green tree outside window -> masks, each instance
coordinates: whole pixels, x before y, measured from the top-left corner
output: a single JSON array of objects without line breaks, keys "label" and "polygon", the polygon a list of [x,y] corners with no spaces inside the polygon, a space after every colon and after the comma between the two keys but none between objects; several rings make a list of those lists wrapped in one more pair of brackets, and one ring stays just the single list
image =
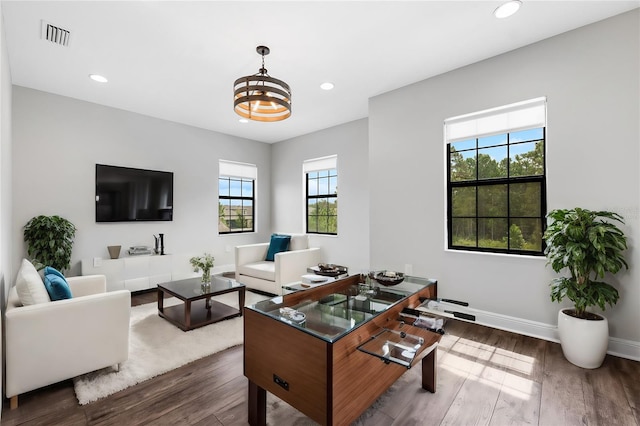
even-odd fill
[{"label": "green tree outside window", "polygon": [[448,224],[449,238],[449,247],[504,252],[542,255],[543,247],[542,240],[545,206],[544,127],[488,137],[450,143],[448,168],[449,202]]}]

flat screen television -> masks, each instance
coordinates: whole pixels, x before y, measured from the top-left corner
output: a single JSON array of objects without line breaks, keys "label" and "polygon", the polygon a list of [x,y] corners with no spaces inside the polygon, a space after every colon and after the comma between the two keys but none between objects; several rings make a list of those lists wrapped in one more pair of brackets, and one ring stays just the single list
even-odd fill
[{"label": "flat screen television", "polygon": [[169,172],[96,164],[96,189],[95,193],[96,211],[96,222],[162,221],[173,221],[173,173]]}]

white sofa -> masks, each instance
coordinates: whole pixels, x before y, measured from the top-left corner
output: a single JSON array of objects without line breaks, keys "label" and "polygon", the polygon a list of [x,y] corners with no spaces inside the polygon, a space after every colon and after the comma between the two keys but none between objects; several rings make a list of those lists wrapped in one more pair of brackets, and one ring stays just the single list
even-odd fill
[{"label": "white sofa", "polygon": [[16,408],[20,394],[105,367],[114,366],[127,360],[128,356],[131,293],[126,290],[106,292],[106,279],[104,274],[66,278],[73,295],[71,299],[54,301],[25,306],[21,304],[15,285],[10,291],[5,314],[6,358],[6,396],[11,399],[11,408]]},{"label": "white sofa", "polygon": [[321,262],[320,248],[309,248],[309,236],[304,234],[292,234],[288,251],[275,254],[273,262],[265,260],[270,243],[262,243],[239,246],[235,247],[235,262],[236,280],[247,287],[272,294],[282,295],[282,285],[302,280],[301,276],[307,273],[307,268],[316,265]]}]

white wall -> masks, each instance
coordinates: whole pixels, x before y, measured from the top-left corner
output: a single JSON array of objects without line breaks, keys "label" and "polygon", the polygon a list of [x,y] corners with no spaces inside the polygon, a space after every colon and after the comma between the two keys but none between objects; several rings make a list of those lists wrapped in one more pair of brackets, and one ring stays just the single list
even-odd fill
[{"label": "white wall", "polygon": [[[173,254],[198,254],[206,250],[216,257],[216,266],[234,264],[233,245],[265,241],[270,232],[271,188],[270,174],[271,150],[270,145],[162,120],[22,87],[13,86],[13,266],[27,254],[22,235],[23,227],[31,217],[38,215],[61,215],[78,227],[73,250],[71,275],[80,274],[79,261],[84,258],[108,258],[107,245],[121,245],[124,251],[132,245],[154,245],[153,234],[164,233],[166,252]],[[170,222],[121,223],[95,223],[95,167],[97,163],[174,172],[174,220]],[[252,163],[258,166],[258,233],[219,237],[217,230],[218,159]]]},{"label": "white wall", "polygon": [[440,296],[469,301],[474,308],[494,314],[485,316],[488,322],[498,323],[501,315],[509,316],[511,326],[523,330],[555,324],[559,305],[550,302],[548,283],[553,275],[542,258],[478,254],[445,250],[446,199],[445,157],[442,122],[446,118],[546,95],[548,100],[547,156],[549,209],[580,207],[618,211],[625,217],[630,247],[627,256],[631,269],[610,280],[619,284],[621,299],[614,308],[606,311],[612,336],[640,359],[640,252],[637,248],[640,238],[639,203],[639,62],[639,11],[630,12],[370,99],[369,132],[369,170],[384,170],[384,173],[370,173],[371,222],[370,229],[372,263],[402,270],[405,264],[412,264],[414,274],[438,278]]},{"label": "white wall", "polygon": [[305,232],[305,190],[302,166],[304,160],[337,154],[338,169],[338,236],[311,235],[310,240],[312,246],[321,247],[323,261],[348,266],[355,273],[369,267],[369,213],[368,198],[369,194],[368,181],[368,142],[367,119],[362,119],[281,142],[272,145],[272,191],[273,197],[272,228],[278,232]]},{"label": "white wall", "polygon": [[[12,224],[11,219],[11,149],[12,145],[11,134],[11,108],[12,90],[7,48],[5,38],[3,18],[0,5],[0,303],[3,313],[11,281],[12,271],[11,254],[12,250],[11,235]],[[2,316],[0,316],[0,342],[3,342],[2,335]],[[0,351],[0,366],[4,365],[3,360],[4,351]],[[2,377],[3,371],[0,367],[0,383],[4,383]],[[0,393],[4,396],[4,390]]]}]

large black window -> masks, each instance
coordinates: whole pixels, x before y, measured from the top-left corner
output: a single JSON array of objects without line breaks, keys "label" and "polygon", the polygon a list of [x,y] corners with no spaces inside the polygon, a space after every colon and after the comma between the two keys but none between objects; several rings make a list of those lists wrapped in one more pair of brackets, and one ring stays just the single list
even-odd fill
[{"label": "large black window", "polygon": [[546,212],[545,175],[545,127],[537,128],[463,140],[449,143],[448,147],[448,247],[454,249],[540,255],[544,252],[542,237]]},{"label": "large black window", "polygon": [[324,234],[337,235],[338,200],[337,189],[337,169],[333,168],[331,169],[306,172],[306,215],[307,233]]},{"label": "large black window", "polygon": [[247,164],[230,162],[220,160],[220,173],[218,185],[218,228],[219,234],[242,233],[255,231],[255,178],[257,174],[256,166]]}]

